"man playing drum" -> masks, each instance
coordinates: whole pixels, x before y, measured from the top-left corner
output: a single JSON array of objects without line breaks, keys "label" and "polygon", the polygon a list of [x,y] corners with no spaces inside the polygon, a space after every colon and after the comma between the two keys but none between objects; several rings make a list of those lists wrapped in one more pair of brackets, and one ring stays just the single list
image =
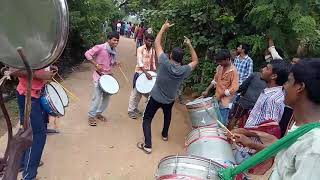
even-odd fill
[{"label": "man playing drum", "polygon": [[[275,160],[275,165],[269,180],[286,180],[284,179],[297,180],[305,179],[312,180],[317,180],[320,176],[320,166],[319,162],[320,158],[320,130],[319,126],[320,118],[320,71],[319,73],[320,65],[320,58],[314,59],[302,59],[298,64],[294,65],[290,72],[287,83],[284,84],[285,98],[285,104],[293,108],[293,112],[295,119],[295,123],[288,132],[292,132],[301,126],[313,123],[313,129],[304,134],[300,134],[297,140],[293,144],[277,153]],[[266,142],[262,144],[254,141],[243,134],[236,134],[237,138],[235,140],[245,146],[253,148],[259,151],[265,148],[277,140],[277,138],[269,134],[257,131],[250,131],[250,132]]]},{"label": "man playing drum", "polygon": [[214,87],[216,88],[215,95],[219,103],[219,109],[222,117],[220,119],[225,126],[228,122],[228,117],[229,111],[232,105],[232,101],[235,96],[235,94],[239,87],[239,75],[236,68],[231,62],[231,58],[230,51],[226,49],[221,49],[218,53],[214,58],[217,64],[219,64],[216,71],[214,78],[211,83],[207,88],[202,94],[202,96],[207,97],[210,90]]},{"label": "man playing drum", "polygon": [[[137,118],[137,115],[141,114],[138,109],[138,105],[140,101],[143,94],[137,91],[136,85],[136,81],[139,76],[143,73],[145,74],[148,79],[148,80],[152,80],[152,76],[146,71],[155,71],[156,69],[156,63],[155,58],[156,60],[156,55],[153,47],[152,47],[154,39],[154,37],[150,34],[146,34],[145,37],[145,41],[144,39],[145,44],[137,49],[137,63],[133,80],[133,89],[131,93],[129,101],[128,114],[130,118],[135,119]],[[147,96],[147,93],[143,95]]]},{"label": "man playing drum", "polygon": [[[31,86],[31,106],[30,121],[32,129],[33,135],[33,142],[31,147],[27,151],[23,153],[21,167],[21,171],[23,168],[23,180],[32,180],[36,179],[38,166],[39,166],[41,158],[46,141],[46,137],[47,125],[49,121],[49,116],[47,112],[42,107],[40,99],[41,93],[47,81],[53,78],[58,69],[54,66],[52,71],[47,71],[44,69],[38,70],[33,73],[33,78]],[[11,70],[11,75],[15,76],[19,78],[19,83],[17,87],[17,97],[19,109],[20,119],[20,124],[23,125],[24,115],[25,101],[25,97],[27,90],[27,72],[24,70]]]},{"label": "man playing drum", "polygon": [[[262,144],[262,142],[254,133],[250,133],[250,130],[255,130],[265,132],[280,138],[281,134],[280,130],[279,123],[283,114],[285,105],[284,100],[285,94],[283,90],[283,84],[287,81],[288,77],[288,65],[285,61],[281,60],[272,60],[267,66],[263,68],[261,78],[267,82],[267,88],[262,91],[245,124],[244,128],[238,128],[231,131],[236,135],[236,141],[244,146],[237,146],[237,149],[235,151],[235,156],[237,163],[241,163],[246,159],[250,157],[257,152],[257,149],[245,143],[241,143],[244,136],[249,137],[254,143]],[[263,170],[260,167],[259,171]]]},{"label": "man playing drum", "polygon": [[88,122],[90,126],[97,126],[96,119],[105,122],[107,119],[101,114],[106,110],[109,103],[110,95],[104,92],[100,87],[98,83],[100,76],[106,74],[111,74],[112,68],[116,65],[120,65],[116,60],[117,53],[115,48],[116,48],[119,42],[119,34],[116,32],[110,32],[107,36],[107,42],[103,44],[96,45],[85,53],[85,57],[95,66],[95,70],[93,74],[94,88],[94,93],[89,113],[88,112],[89,119],[88,117]]},{"label": "man playing drum", "polygon": [[192,45],[190,40],[186,38],[185,42],[190,49],[191,53],[192,62],[187,65],[182,65],[184,53],[181,48],[174,48],[171,53],[170,58],[164,53],[161,43],[163,35],[173,24],[170,24],[167,20],[162,27],[156,38],[155,43],[155,50],[159,60],[158,74],[157,77],[156,82],[151,92],[151,96],[150,97],[144,113],[143,120],[143,130],[145,139],[145,143],[139,142],[137,143],[137,147],[145,152],[150,155],[152,146],[151,137],[151,123],[154,116],[158,109],[161,108],[163,109],[164,117],[164,126],[162,132],[162,139],[167,142],[168,139],[168,133],[171,120],[171,115],[172,109],[177,92],[178,89],[183,80],[190,75],[192,70],[197,66],[198,62],[198,58],[196,53]]}]

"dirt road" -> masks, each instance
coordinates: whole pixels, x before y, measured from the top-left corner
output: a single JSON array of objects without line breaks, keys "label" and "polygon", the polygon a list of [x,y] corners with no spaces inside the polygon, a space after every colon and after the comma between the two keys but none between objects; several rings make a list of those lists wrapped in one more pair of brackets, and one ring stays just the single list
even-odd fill
[{"label": "dirt road", "polygon": [[[116,95],[112,96],[108,110],[105,114],[109,120],[107,123],[99,123],[97,127],[89,127],[87,121],[87,112],[89,107],[93,86],[91,76],[92,72],[89,64],[82,64],[78,71],[72,74],[63,84],[79,97],[79,101],[73,100],[66,110],[66,115],[62,118],[58,120],[59,128],[62,132],[57,135],[53,135],[48,137],[43,158],[44,166],[39,169],[39,178],[51,180],[149,180],[153,178],[158,162],[162,158],[168,155],[174,155],[178,153],[184,154],[184,137],[189,132],[190,128],[188,117],[183,106],[176,104],[173,111],[172,123],[169,136],[169,141],[164,143],[161,139],[161,131],[163,120],[162,111],[159,110],[152,124],[153,136],[153,154],[147,155],[136,148],[137,141],[141,141],[143,137],[142,130],[142,119],[134,120],[129,119],[127,113],[128,101],[132,85],[132,82],[127,82],[118,69],[115,69],[115,75],[121,87],[120,92]],[[119,54],[119,58],[122,63],[122,68],[130,81],[133,75],[136,62],[135,51],[135,45],[132,39],[121,38],[118,50]],[[141,103],[140,110],[143,110],[145,104]]]}]

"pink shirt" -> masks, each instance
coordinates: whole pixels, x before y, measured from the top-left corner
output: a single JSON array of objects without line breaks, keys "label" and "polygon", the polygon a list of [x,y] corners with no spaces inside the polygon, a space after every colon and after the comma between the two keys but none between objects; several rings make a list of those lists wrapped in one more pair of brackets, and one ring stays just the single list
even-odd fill
[{"label": "pink shirt", "polygon": [[[37,79],[33,79],[32,82],[31,92],[31,96],[34,98],[40,98],[42,88],[43,88],[46,83],[46,81]],[[17,90],[20,95],[26,95],[27,89],[27,77],[19,77],[19,83],[17,87]],[[34,72],[38,75],[42,75],[41,74],[46,71],[43,69],[39,70]]]},{"label": "pink shirt", "polygon": [[[106,48],[106,43],[102,44],[100,44],[95,46],[87,51],[86,50],[85,57],[89,60],[95,59],[95,62],[101,66],[108,74],[111,73],[112,69],[112,58],[110,54],[108,52]],[[100,75],[95,71],[94,70],[93,77],[94,82],[98,82]]]}]

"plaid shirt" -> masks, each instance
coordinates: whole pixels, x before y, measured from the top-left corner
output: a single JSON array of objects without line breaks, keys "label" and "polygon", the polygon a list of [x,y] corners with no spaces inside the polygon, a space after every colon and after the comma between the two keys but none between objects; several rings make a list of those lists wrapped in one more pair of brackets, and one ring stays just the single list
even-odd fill
[{"label": "plaid shirt", "polygon": [[[271,120],[276,122],[280,122],[281,119],[284,111],[285,103],[284,105],[284,100],[285,96],[281,85],[276,87],[270,88],[265,88],[259,97],[254,107],[250,113],[249,117],[244,127],[247,128],[252,128],[257,126],[267,121]],[[251,153],[255,153],[255,151],[251,149],[249,149],[245,147],[240,147],[239,151],[249,152]],[[257,138],[252,137],[250,138],[256,142],[262,142]]]},{"label": "plaid shirt", "polygon": [[241,85],[243,81],[247,79],[253,72],[253,61],[247,54],[242,60],[240,56],[235,57],[234,64],[235,65],[239,74],[239,84]]}]

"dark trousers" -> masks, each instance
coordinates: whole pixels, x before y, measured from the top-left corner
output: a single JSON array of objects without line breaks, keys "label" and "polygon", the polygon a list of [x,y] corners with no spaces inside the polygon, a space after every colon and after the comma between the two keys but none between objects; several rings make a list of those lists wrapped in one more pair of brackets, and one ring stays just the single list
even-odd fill
[{"label": "dark trousers", "polygon": [[[48,120],[49,116],[48,115],[43,109],[40,102],[40,99],[35,98],[31,98],[31,109],[30,120],[33,133],[33,142],[31,148],[30,148],[23,153],[22,161],[21,166],[24,168],[23,177],[24,180],[32,180],[36,179],[37,171],[41,158],[46,141],[46,137],[47,137],[46,133]],[[25,96],[17,94],[18,103],[20,115],[20,123],[23,124],[24,114],[24,110]]]},{"label": "dark trousers", "polygon": [[150,148],[152,147],[151,134],[151,124],[154,117],[154,116],[159,108],[162,108],[164,115],[164,123],[162,132],[162,136],[164,137],[168,137],[168,133],[171,120],[172,109],[174,102],[173,102],[169,104],[164,104],[160,103],[155,100],[150,96],[150,98],[146,107],[143,118],[143,129],[145,140],[145,146],[146,148]]}]

